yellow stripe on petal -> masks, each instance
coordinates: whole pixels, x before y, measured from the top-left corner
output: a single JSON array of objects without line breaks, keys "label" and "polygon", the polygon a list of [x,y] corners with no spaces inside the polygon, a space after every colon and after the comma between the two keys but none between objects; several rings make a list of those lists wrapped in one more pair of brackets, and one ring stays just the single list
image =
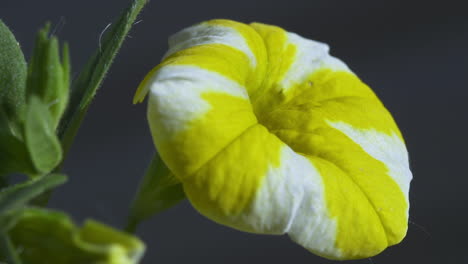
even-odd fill
[{"label": "yellow stripe on petal", "polygon": [[262,126],[257,124],[249,128],[222,149],[199,170],[188,178],[184,179],[184,188],[188,197],[192,203],[198,210],[212,219],[218,222],[241,229],[250,229],[245,227],[243,222],[230,220],[249,208],[259,189],[269,169],[280,166],[280,161],[281,147],[285,145]]},{"label": "yellow stripe on petal", "polygon": [[[243,37],[250,51],[255,60],[252,64],[252,71],[247,77],[246,85],[245,86],[250,94],[254,94],[260,88],[263,83],[267,69],[268,64],[267,59],[267,53],[264,42],[260,35],[251,27],[245,24],[237,22],[231,20],[221,19],[216,19],[205,22],[205,24],[215,26],[222,26],[234,29],[237,32]],[[230,67],[238,67],[238,65],[234,64]],[[247,54],[251,54],[247,52]]]},{"label": "yellow stripe on petal", "polygon": [[257,23],[252,23],[251,27],[255,29],[262,38],[265,44],[268,60],[267,58],[267,63],[266,77],[263,81],[262,86],[257,92],[250,94],[257,113],[265,112],[265,108],[281,99],[281,95],[279,95],[280,89],[276,84],[283,79],[293,64],[297,50],[297,47],[288,42],[287,32],[278,27]]},{"label": "yellow stripe on petal", "polygon": [[203,24],[213,26],[219,26],[233,29],[244,38],[244,40],[247,45],[249,51],[244,51],[248,54],[252,54],[248,57],[251,58],[252,64],[255,66],[260,63],[262,63],[265,58],[266,60],[266,54],[263,40],[252,27],[248,26],[248,25],[230,20],[222,19],[214,19],[216,20],[211,20],[203,23]]},{"label": "yellow stripe on petal", "polygon": [[332,259],[357,259],[375,255],[379,253],[388,246],[386,235],[385,231],[379,217],[372,204],[367,196],[349,175],[348,173],[333,162],[325,158],[314,156],[309,156],[310,160],[318,170],[322,177],[324,183],[326,202],[331,218],[335,220],[337,227],[335,241],[334,243],[340,254],[330,254],[323,250],[318,250],[320,246],[309,247],[309,243],[307,233],[299,226],[289,232],[291,238],[316,254]]},{"label": "yellow stripe on petal", "polygon": [[333,122],[327,121],[328,124],[346,135],[360,146],[364,151],[375,159],[384,163],[388,170],[387,173],[399,186],[406,198],[407,203],[409,204],[407,194],[409,190],[409,184],[412,178],[411,172],[409,169],[409,163],[408,156],[406,152],[406,148],[400,134],[394,133],[390,135],[378,131],[374,129],[366,129],[356,128],[343,122]]},{"label": "yellow stripe on petal", "polygon": [[247,82],[247,78],[251,70],[249,64],[249,58],[242,52],[229,46],[222,44],[208,44],[204,45],[196,46],[179,51],[166,58],[158,67],[160,68],[169,65],[190,65],[202,68],[209,71],[218,73],[238,83],[242,86],[246,86]]},{"label": "yellow stripe on petal", "polygon": [[318,167],[324,181],[327,204],[331,212],[331,216],[337,220],[338,229],[336,241],[338,247],[343,253],[346,258],[361,258],[378,253],[388,246],[399,242],[406,233],[407,225],[407,211],[408,207],[405,197],[394,180],[387,174],[388,170],[386,166],[363,151],[361,147],[335,129],[328,129],[324,128],[316,132],[318,136],[323,137],[325,144],[317,144],[315,152],[309,153],[314,165]]},{"label": "yellow stripe on petal", "polygon": [[[148,115],[151,129],[159,133],[153,133],[153,138],[161,156],[168,166],[177,177],[182,178],[196,171],[224,147],[251,126],[257,123],[245,90],[236,83],[231,81],[215,72],[209,72],[205,70],[183,65],[163,68],[162,72],[167,69],[169,73],[160,75],[161,80],[155,86],[150,97]],[[182,77],[176,74],[182,72]]]}]

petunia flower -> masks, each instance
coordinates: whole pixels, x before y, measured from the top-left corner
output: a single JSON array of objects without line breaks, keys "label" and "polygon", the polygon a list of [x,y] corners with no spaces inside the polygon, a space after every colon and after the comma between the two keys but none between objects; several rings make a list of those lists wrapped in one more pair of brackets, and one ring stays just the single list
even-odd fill
[{"label": "petunia flower", "polygon": [[365,84],[340,60],[330,55],[326,44],[306,39],[277,27],[258,23],[245,24],[227,20],[212,20],[186,28],[169,38],[169,49],[162,62],[149,73],[139,87],[134,101],[140,103],[149,92],[148,118],[154,142],[162,159],[181,183],[190,202],[200,213],[217,222],[242,231],[265,234],[288,234],[291,239],[317,255],[332,259],[356,259],[374,256],[389,246],[399,243],[406,235],[409,205],[408,192],[412,175],[409,168],[407,151],[401,134],[392,117],[371,89]]}]

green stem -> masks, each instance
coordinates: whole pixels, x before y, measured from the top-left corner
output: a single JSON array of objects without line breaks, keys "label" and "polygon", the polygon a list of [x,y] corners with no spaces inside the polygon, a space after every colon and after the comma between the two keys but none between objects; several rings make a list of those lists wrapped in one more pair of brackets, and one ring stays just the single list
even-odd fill
[{"label": "green stem", "polygon": [[21,261],[17,254],[17,253],[8,235],[4,233],[0,233],[0,260],[4,261],[9,264],[21,264]]},{"label": "green stem", "polygon": [[149,0],[133,0],[132,4],[128,7],[116,22],[107,30],[102,42],[93,56],[88,60],[87,64],[76,80],[72,85],[72,92],[69,105],[63,117],[59,132],[59,137],[61,138],[64,156],[65,156],[71,146],[74,139],[88,109],[90,104],[102,82],[129,31],[132,27],[138,15]]}]

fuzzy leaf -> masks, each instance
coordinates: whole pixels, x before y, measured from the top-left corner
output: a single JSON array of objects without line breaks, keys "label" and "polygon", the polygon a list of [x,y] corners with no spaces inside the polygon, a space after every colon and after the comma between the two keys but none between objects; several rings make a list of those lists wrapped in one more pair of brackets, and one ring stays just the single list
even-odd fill
[{"label": "fuzzy leaf", "polygon": [[185,194],[181,183],[177,180],[157,154],[156,153],[141,183],[135,199],[132,205],[127,227],[127,231],[134,232],[138,224],[152,216],[173,206],[184,199],[185,199]]},{"label": "fuzzy leaf", "polygon": [[13,120],[19,116],[19,113],[24,105],[25,99],[25,89],[27,66],[22,52],[18,42],[5,24],[0,19],[0,107],[4,110],[7,115],[9,120]]},{"label": "fuzzy leaf", "polygon": [[128,234],[91,220],[86,221],[81,228],[77,227],[66,214],[59,212],[50,210],[35,208],[27,208],[9,233],[14,246],[22,249],[19,254],[21,258],[25,263],[34,264],[80,264],[84,263],[91,264],[131,264],[138,263],[144,253],[145,247],[143,243],[138,239]]},{"label": "fuzzy leaf", "polygon": [[129,31],[133,25],[137,16],[148,1],[149,0],[134,0],[129,8],[126,9],[120,17],[106,32],[103,37],[102,43],[95,53],[88,61],[84,69],[79,75],[76,81],[72,85],[72,94],[70,100],[70,104],[65,114],[61,124],[59,134],[62,141],[64,152],[67,152],[78,129],[97,90],[100,86],[114,59]]}]

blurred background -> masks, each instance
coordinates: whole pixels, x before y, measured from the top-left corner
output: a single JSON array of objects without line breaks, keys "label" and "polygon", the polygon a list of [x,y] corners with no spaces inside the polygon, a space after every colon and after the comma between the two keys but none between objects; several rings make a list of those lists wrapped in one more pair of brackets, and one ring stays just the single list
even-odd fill
[{"label": "blurred background", "polygon": [[[154,150],[145,117],[146,105],[132,105],[132,98],[138,84],[149,70],[158,63],[167,48],[167,36],[194,23],[213,18],[226,18],[247,22],[255,21],[274,24],[306,37],[328,43],[331,47],[331,53],[345,61],[365,82],[371,86],[394,116],[407,142],[414,176],[410,196],[410,224],[407,237],[400,245],[392,247],[374,258],[350,262],[383,264],[390,263],[468,263],[467,249],[468,245],[468,190],[467,150],[468,120],[468,11],[460,5],[464,1],[422,1],[254,0],[222,1],[218,0],[178,1],[151,0],[131,32],[90,109],[66,162],[65,171],[70,177],[69,182],[54,193],[50,206],[69,212],[78,223],[87,218],[94,218],[117,227],[123,226],[134,193]],[[143,263],[252,263],[338,263],[317,257],[292,242],[285,236],[265,236],[242,233],[216,224],[200,215],[186,201],[140,225],[138,235],[147,243],[148,249]],[[128,4],[129,0],[98,1],[94,0],[67,1],[59,0],[0,0],[0,18],[10,27],[23,48],[26,58],[30,56],[35,33],[46,21],[51,21],[56,35],[70,43],[74,77],[78,73],[90,55],[98,46],[99,35],[108,24],[113,21]]]}]

